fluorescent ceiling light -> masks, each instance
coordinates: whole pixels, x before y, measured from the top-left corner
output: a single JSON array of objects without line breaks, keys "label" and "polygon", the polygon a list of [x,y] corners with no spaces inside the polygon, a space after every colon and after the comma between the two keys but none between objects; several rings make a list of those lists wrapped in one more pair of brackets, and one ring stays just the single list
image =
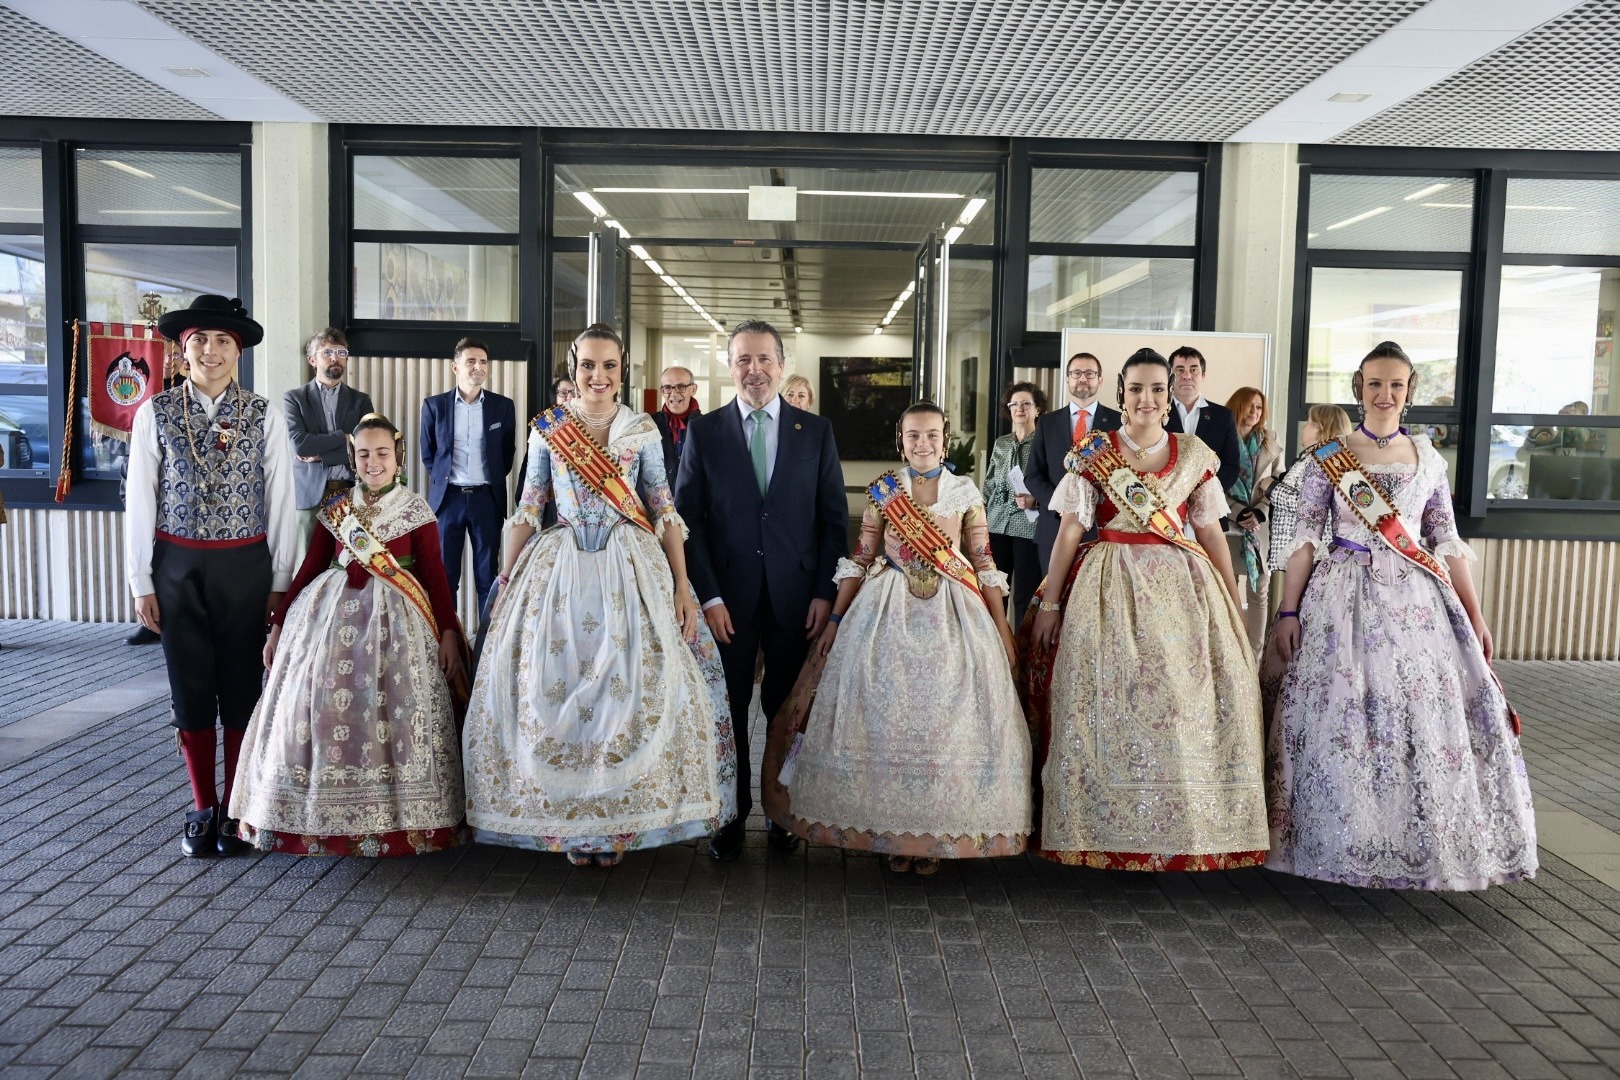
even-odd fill
[{"label": "fluorescent ceiling light", "polygon": [[623,238],[629,239],[630,235],[617,220],[610,218],[604,222],[606,227],[611,228],[619,232]]},{"label": "fluorescent ceiling light", "polygon": [[629,249],[635,256],[651,265],[649,256],[645,248],[641,245],[637,244],[632,244]]},{"label": "fluorescent ceiling light", "polygon": [[1582,208],[1575,206],[1543,205],[1526,204],[1507,204],[1505,208],[1509,210],[1534,211],[1548,211],[1571,212],[1580,210]]},{"label": "fluorescent ceiling light", "polygon": [[1327,226],[1327,230],[1331,231],[1364,221],[1388,211],[1393,208],[1388,206],[1378,207]]},{"label": "fluorescent ceiling light", "polygon": [[1451,182],[1440,182],[1428,186],[1404,197],[1404,201],[1413,201],[1435,193],[1451,186]]},{"label": "fluorescent ceiling light", "polygon": [[957,220],[957,224],[964,227],[970,225],[979,213],[987,203],[987,198],[974,198],[969,200]]},{"label": "fluorescent ceiling light", "polygon": [[803,326],[795,326],[793,331],[797,334],[803,332]]},{"label": "fluorescent ceiling light", "polygon": [[814,190],[800,189],[799,195],[866,197],[912,199],[955,200],[963,198],[959,193],[865,191],[855,190]]},{"label": "fluorescent ceiling light", "polygon": [[1339,92],[1332,95],[1327,99],[1331,102],[1342,103],[1357,103],[1365,101],[1372,96],[1369,92]]},{"label": "fluorescent ceiling light", "polygon": [[1419,204],[1423,207],[1428,208],[1456,209],[1473,210],[1473,204],[1469,203],[1455,203],[1426,202]]},{"label": "fluorescent ceiling light", "polygon": [[573,193],[574,197],[597,218],[605,218],[609,216],[605,208],[590,192],[581,190]]},{"label": "fluorescent ceiling light", "polygon": [[873,332],[873,336],[881,335],[884,329],[880,326],[878,327],[874,327]]},{"label": "fluorescent ceiling light", "polygon": [[135,167],[114,159],[100,159],[100,163],[108,167],[145,179],[155,179],[155,174]]},{"label": "fluorescent ceiling light", "polygon": [[944,239],[947,245],[955,244],[964,232],[964,228],[960,225],[955,225],[946,231]]},{"label": "fluorescent ceiling light", "polygon": [[182,66],[178,67],[166,67],[163,69],[178,77],[189,78],[212,78],[212,73],[204,68]]},{"label": "fluorescent ceiling light", "polygon": [[241,210],[240,205],[213,196],[183,185],[172,185],[170,189],[212,204],[232,210]]},{"label": "fluorescent ceiling light", "polygon": [[661,187],[597,187],[591,190],[599,194],[616,194],[620,193],[639,194],[706,194],[729,195],[748,195],[748,189],[744,188]]}]

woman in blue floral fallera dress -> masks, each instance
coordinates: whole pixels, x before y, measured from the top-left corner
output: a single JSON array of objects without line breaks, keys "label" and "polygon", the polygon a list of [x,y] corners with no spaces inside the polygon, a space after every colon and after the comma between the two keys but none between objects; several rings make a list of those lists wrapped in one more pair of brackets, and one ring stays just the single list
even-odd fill
[{"label": "woman in blue floral fallera dress", "polygon": [[[1440,890],[1473,890],[1533,876],[1538,865],[1530,790],[1513,716],[1489,665],[1490,640],[1469,573],[1470,548],[1458,537],[1444,462],[1424,435],[1408,435],[1398,424],[1415,377],[1411,363],[1394,343],[1383,343],[1363,362],[1354,385],[1367,417],[1350,435],[1322,444],[1307,463],[1273,646],[1286,666],[1268,733],[1267,762],[1273,869],[1353,886]],[[1349,460],[1409,527],[1392,535],[1417,541],[1441,575],[1400,554],[1349,501],[1356,496],[1353,476],[1341,493],[1328,466]],[[1379,501],[1364,488],[1359,503]],[[1332,455],[1342,445],[1353,458]]]}]

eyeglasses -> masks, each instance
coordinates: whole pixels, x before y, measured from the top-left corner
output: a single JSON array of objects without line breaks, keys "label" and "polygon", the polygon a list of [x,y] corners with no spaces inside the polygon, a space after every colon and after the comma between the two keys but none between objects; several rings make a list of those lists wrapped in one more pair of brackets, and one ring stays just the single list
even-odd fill
[{"label": "eyeglasses", "polygon": [[319,351],[319,355],[327,359],[346,359],[350,356],[350,352],[346,349],[324,348]]},{"label": "eyeglasses", "polygon": [[1006,407],[1010,410],[1033,409],[1037,407],[1034,402],[1009,402]]},{"label": "eyeglasses", "polygon": [[665,384],[658,387],[659,391],[666,394],[671,392],[687,390],[695,387],[695,383],[688,382],[677,384]]},{"label": "eyeglasses", "polygon": [[556,398],[559,403],[570,401],[578,397],[578,391],[573,389],[559,388],[556,393]]},{"label": "eyeglasses", "polygon": [[1079,378],[1089,380],[1096,380],[1100,379],[1101,375],[1100,371],[1094,371],[1083,369],[1068,372],[1069,378]]}]

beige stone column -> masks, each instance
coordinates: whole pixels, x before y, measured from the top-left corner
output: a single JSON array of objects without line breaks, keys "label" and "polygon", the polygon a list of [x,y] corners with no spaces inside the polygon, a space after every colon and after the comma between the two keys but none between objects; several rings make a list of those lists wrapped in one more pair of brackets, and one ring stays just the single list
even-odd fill
[{"label": "beige stone column", "polygon": [[1272,335],[1270,375],[1265,389],[1272,406],[1274,428],[1283,428],[1279,416],[1287,401],[1291,339],[1299,176],[1297,146],[1291,144],[1238,143],[1225,145],[1223,153],[1215,330],[1233,332],[1262,332]]},{"label": "beige stone column", "polygon": [[255,351],[254,387],[274,401],[309,376],[301,352],[303,340],[330,321],[328,128],[325,124],[262,122],[253,124],[252,190],[253,295],[249,306],[253,315],[265,328],[265,340]]}]

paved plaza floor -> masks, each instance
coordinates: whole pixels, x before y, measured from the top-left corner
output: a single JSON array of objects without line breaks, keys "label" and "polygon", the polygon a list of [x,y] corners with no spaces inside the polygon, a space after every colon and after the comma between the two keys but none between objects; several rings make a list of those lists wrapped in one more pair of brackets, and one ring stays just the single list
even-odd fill
[{"label": "paved plaza floor", "polygon": [[715,865],[694,844],[631,855],[614,871],[570,869],[562,857],[477,846],[427,857],[380,861],[273,855],[186,861],[176,842],[189,791],[169,727],[158,649],[125,647],[126,627],[0,621],[0,1077],[54,1076],[769,1077],[1183,1077],[1532,1078],[1620,1076],[1620,664],[1503,663],[1500,671],[1522,715],[1542,834],[1541,873],[1534,881],[1474,894],[1391,893],[1325,886],[1260,870],[1160,875],[1071,869],[1024,858],[948,864],[932,879],[889,874],[874,857],[817,848],[788,857],[768,854],[757,814],[742,861]]}]

